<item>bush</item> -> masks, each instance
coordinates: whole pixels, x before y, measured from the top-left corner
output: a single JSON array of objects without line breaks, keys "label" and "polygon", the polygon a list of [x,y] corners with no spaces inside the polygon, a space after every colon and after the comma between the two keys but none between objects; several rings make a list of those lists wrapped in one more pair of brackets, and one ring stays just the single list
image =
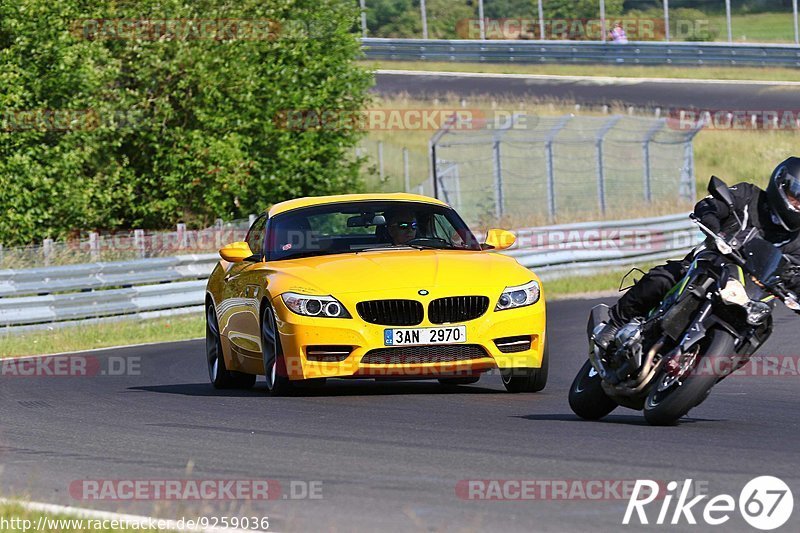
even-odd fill
[{"label": "bush", "polygon": [[[180,220],[194,227],[209,225],[215,218],[238,218],[290,197],[360,190],[359,165],[350,155],[361,134],[351,129],[292,131],[275,119],[287,110],[336,110],[349,115],[364,107],[372,76],[351,61],[360,55],[359,44],[351,32],[358,10],[341,0],[147,0],[113,3],[78,0],[0,0],[0,120],[0,209],[0,241],[7,245],[67,235],[74,228],[103,230],[171,227]],[[191,32],[183,37],[165,36],[159,40],[100,38],[87,19],[218,19],[275,20],[284,22],[276,38],[234,39],[222,32],[219,40]],[[105,29],[124,30],[124,26],[110,24]]]}]

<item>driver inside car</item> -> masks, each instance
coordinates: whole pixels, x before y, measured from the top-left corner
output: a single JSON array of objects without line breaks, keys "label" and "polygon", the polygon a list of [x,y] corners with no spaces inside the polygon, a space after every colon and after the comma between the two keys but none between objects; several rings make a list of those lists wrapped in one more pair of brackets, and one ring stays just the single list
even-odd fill
[{"label": "driver inside car", "polygon": [[[762,237],[778,247],[794,266],[786,269],[783,277],[789,289],[796,293],[800,287],[800,276],[796,275],[800,261],[800,157],[790,157],[778,165],[773,172],[766,191],[750,183],[741,183],[729,188],[734,199],[734,209],[739,218],[748,221],[747,226],[759,229]],[[617,303],[609,309],[609,321],[593,340],[603,351],[610,345],[620,328],[635,318],[644,316],[662,300],[673,286],[686,274],[694,256],[694,251],[681,261],[670,261],[665,265],[655,267],[621,297]],[[696,204],[694,212],[703,225],[729,239],[739,230],[739,223],[728,205],[710,196]]]},{"label": "driver inside car", "polygon": [[386,213],[386,226],[389,237],[394,245],[400,245],[405,244],[417,237],[417,233],[418,225],[416,217],[414,213],[410,211],[394,211]]}]

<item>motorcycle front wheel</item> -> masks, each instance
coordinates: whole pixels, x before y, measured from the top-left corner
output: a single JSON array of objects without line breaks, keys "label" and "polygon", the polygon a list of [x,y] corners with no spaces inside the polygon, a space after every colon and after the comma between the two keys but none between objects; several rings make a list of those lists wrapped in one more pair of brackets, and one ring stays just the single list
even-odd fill
[{"label": "motorcycle front wheel", "polygon": [[684,362],[692,367],[688,372],[680,371],[686,377],[680,380],[671,375],[667,368],[662,368],[654,379],[654,384],[644,404],[644,417],[650,425],[673,425],[693,408],[704,400],[719,377],[712,372],[694,372],[703,358],[732,357],[735,353],[735,339],[729,332],[719,329],[712,329],[707,332],[706,337],[687,354],[683,358],[692,358]]},{"label": "motorcycle front wheel", "polygon": [[588,359],[576,376],[572,383],[569,394],[569,404],[574,413],[585,420],[597,420],[611,413],[619,404],[607,396],[601,386],[602,380]]}]

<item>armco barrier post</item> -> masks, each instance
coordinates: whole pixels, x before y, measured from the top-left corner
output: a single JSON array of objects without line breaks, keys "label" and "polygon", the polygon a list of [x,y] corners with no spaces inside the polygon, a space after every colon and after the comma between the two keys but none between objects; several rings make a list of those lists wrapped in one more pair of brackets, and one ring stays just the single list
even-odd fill
[{"label": "armco barrier post", "polygon": [[53,248],[53,241],[50,237],[43,240],[43,244],[44,266],[50,266],[52,258]]},{"label": "armco barrier post", "polygon": [[222,240],[223,219],[216,219],[215,224],[214,230],[215,240],[215,249],[221,249],[223,245]]},{"label": "armco barrier post", "polygon": [[145,258],[146,256],[145,240],[144,229],[134,229],[134,245],[137,251],[137,256],[140,258]]},{"label": "armco barrier post", "polygon": [[89,235],[90,261],[95,262],[100,261],[100,249],[99,234],[95,232],[90,232]]},{"label": "armco barrier post", "polygon": [[176,238],[178,245],[179,249],[184,249],[187,247],[186,234],[186,223],[177,223],[176,234],[177,232]]}]

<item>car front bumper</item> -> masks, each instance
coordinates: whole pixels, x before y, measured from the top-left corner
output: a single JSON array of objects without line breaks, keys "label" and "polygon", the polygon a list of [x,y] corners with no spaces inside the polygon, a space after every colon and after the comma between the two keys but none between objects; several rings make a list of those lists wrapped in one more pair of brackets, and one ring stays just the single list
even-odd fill
[{"label": "car front bumper", "polygon": [[[545,344],[546,315],[544,296],[535,304],[522,308],[494,311],[494,299],[486,312],[477,319],[451,324],[432,324],[427,319],[412,328],[443,327],[461,325],[466,326],[466,342],[457,344],[393,347],[384,345],[384,331],[395,327],[367,323],[355,313],[355,306],[345,304],[354,318],[322,318],[301,316],[290,311],[280,297],[273,299],[288,377],[293,380],[335,377],[407,378],[411,379],[474,375],[492,369],[541,368]],[[315,360],[314,353],[342,351],[341,360]],[[512,343],[502,352],[495,341],[511,338]],[[383,360],[379,365],[361,361],[371,351],[373,360]],[[530,345],[520,342],[518,338],[529,338]]]}]

